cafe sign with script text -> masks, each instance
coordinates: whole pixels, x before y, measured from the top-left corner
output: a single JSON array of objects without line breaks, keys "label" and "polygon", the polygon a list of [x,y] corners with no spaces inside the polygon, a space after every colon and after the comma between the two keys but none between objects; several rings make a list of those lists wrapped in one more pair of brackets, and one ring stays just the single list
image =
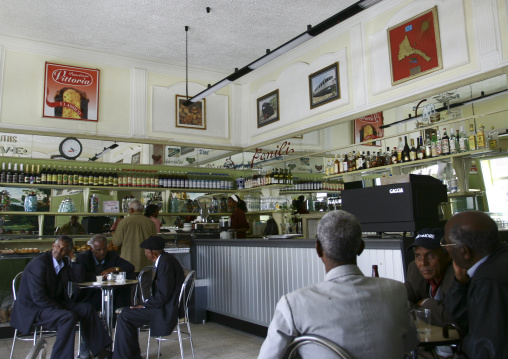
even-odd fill
[{"label": "cafe sign with script text", "polygon": [[49,117],[76,120],[98,121],[99,95],[99,70],[57,64],[46,62],[44,97],[43,117]]},{"label": "cafe sign with script text", "polygon": [[294,153],[294,149],[290,148],[290,142],[284,141],[281,145],[277,145],[275,150],[269,150],[265,151],[261,148],[256,148],[256,149],[251,161],[251,169],[254,165],[254,163],[262,162],[278,158],[279,157],[293,153]]}]

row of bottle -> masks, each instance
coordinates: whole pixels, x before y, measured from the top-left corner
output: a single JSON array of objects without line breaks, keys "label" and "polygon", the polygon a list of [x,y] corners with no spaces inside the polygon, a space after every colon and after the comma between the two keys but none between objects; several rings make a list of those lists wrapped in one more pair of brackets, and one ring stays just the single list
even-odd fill
[{"label": "row of bottle", "polygon": [[278,168],[271,170],[263,171],[259,174],[254,174],[253,176],[245,178],[244,188],[247,189],[276,184],[291,185],[293,184],[293,177],[291,169],[279,169]]},{"label": "row of bottle", "polygon": [[417,146],[412,138],[410,147],[406,135],[403,142],[401,136],[399,139],[399,146],[391,150],[388,146],[386,152],[379,151],[371,155],[369,151],[357,155],[355,151],[337,156],[332,161],[328,160],[325,171],[326,175],[331,175],[349,172],[387,165],[413,161],[421,159],[430,158],[487,148],[495,149],[499,146],[498,137],[498,132],[493,128],[487,135],[482,124],[476,133],[472,124],[470,126],[470,133],[466,135],[462,126],[455,132],[451,128],[451,136],[448,136],[446,128],[443,128],[443,135],[441,138],[439,130],[426,135],[425,144],[421,136],[417,138]]},{"label": "row of bottle", "polygon": [[7,170],[5,163],[2,163],[2,170],[0,174],[0,182],[5,183],[44,184],[80,186],[98,186],[164,188],[201,189],[220,189],[229,190],[234,189],[234,179],[228,174],[190,173],[184,173],[164,171],[99,168],[88,168],[67,166],[43,165],[28,165],[20,164],[18,169],[18,163],[8,163]]},{"label": "row of bottle", "polygon": [[342,178],[337,179],[339,180],[334,180],[319,178],[310,178],[300,179],[298,178],[294,180],[294,188],[287,189],[293,191],[304,191],[308,190],[312,191],[314,190],[335,191],[339,191],[344,190],[344,182]]}]

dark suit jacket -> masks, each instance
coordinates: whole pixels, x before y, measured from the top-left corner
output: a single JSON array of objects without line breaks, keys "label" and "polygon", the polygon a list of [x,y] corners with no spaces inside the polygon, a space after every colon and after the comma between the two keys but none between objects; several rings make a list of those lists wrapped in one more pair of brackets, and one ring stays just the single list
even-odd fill
[{"label": "dark suit jacket", "polygon": [[458,357],[474,359],[479,358],[485,359],[494,358],[508,358],[508,245],[503,243],[491,254],[486,261],[479,266],[471,279],[465,284],[455,281],[445,301],[446,310],[452,314],[455,321],[460,324],[467,333],[462,344],[463,355]]},{"label": "dark suit jacket", "polygon": [[422,308],[427,308],[431,310],[431,324],[434,325],[442,326],[447,322],[452,321],[452,317],[447,313],[445,312],[444,301],[454,281],[455,274],[451,260],[446,271],[442,282],[440,286],[441,294],[441,300],[437,301],[429,297],[429,289],[430,285],[421,274],[414,261],[409,264],[405,285],[409,301],[413,309],[421,299],[430,298],[423,304]]},{"label": "dark suit jacket", "polygon": [[162,336],[170,334],[176,325],[179,317],[178,303],[178,299],[182,285],[184,281],[184,275],[183,268],[175,257],[167,253],[162,253],[156,270],[152,286],[152,295],[144,304],[145,308],[159,309],[152,312],[150,323],[151,332],[153,336]]},{"label": "dark suit jacket", "polygon": [[[49,307],[58,308],[63,308],[67,302],[71,302],[67,290],[69,281],[80,282],[84,281],[84,274],[82,267],[79,263],[73,263],[71,267],[67,262],[67,258],[64,258],[65,265],[60,271],[60,279],[61,283],[57,283],[57,276],[53,265],[52,256],[52,252],[48,251],[30,261],[25,268],[17,295],[17,299],[13,306],[10,324],[23,333],[29,333],[39,311],[43,308]],[[56,300],[56,298],[65,298],[62,300]]]},{"label": "dark suit jacket", "polygon": [[[134,279],[134,266],[128,261],[122,258],[115,252],[108,251],[105,257],[104,269],[108,269],[114,267],[119,267],[126,272],[127,279]],[[96,277],[95,268],[96,264],[91,250],[78,254],[77,260],[83,267],[85,274],[85,281],[95,281]],[[88,301],[96,292],[100,298],[100,290],[94,289],[78,289],[76,291],[76,301],[79,302]]]}]

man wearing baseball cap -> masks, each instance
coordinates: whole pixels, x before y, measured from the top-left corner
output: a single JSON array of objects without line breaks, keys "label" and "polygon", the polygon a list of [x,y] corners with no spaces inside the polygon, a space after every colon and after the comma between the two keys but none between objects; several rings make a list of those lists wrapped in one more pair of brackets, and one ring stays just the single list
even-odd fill
[{"label": "man wearing baseball cap", "polygon": [[143,248],[146,256],[156,267],[152,285],[152,295],[143,304],[124,309],[118,317],[113,357],[114,359],[141,358],[137,328],[150,323],[151,336],[164,336],[169,335],[177,324],[179,312],[178,299],[184,279],[184,272],[182,267],[175,257],[164,252],[165,240],[158,236],[151,236],[140,244],[140,248]]},{"label": "man wearing baseball cap", "polygon": [[[427,308],[431,310],[431,325],[443,326],[447,322],[453,319],[445,313],[444,305],[443,301],[451,287],[454,279],[454,272],[450,256],[444,247],[440,247],[440,242],[444,234],[443,230],[439,228],[425,228],[418,232],[413,244],[408,247],[408,250],[414,249],[415,260],[409,264],[405,285],[412,308]],[[451,356],[453,352],[447,347],[437,347],[438,358]],[[436,358],[435,354],[429,352],[425,353],[419,350],[419,356],[426,358]]]}]

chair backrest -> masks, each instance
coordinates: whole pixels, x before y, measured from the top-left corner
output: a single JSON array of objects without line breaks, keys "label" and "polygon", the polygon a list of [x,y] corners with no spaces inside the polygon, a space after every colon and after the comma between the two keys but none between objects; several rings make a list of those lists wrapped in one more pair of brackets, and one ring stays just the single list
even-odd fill
[{"label": "chair backrest", "polygon": [[[138,284],[136,288],[135,301],[137,304],[144,303],[151,295],[153,275],[153,271],[155,270],[155,266],[147,266],[140,271],[137,277]],[[141,299],[140,303],[138,299]]]},{"label": "chair backrest", "polygon": [[22,271],[15,275],[15,276],[12,281],[12,290],[14,302],[17,298],[17,291],[18,291],[21,280],[22,274],[23,276],[23,271]]},{"label": "chair backrest", "polygon": [[293,358],[296,354],[298,349],[302,346],[310,343],[319,345],[328,349],[332,352],[336,354],[338,358],[345,359],[352,359],[351,355],[341,347],[335,343],[327,339],[317,335],[301,335],[303,336],[296,337],[287,349],[283,359],[289,359]]},{"label": "chair backrest", "polygon": [[182,285],[179,297],[179,308],[181,308],[183,304],[183,309],[185,312],[185,316],[187,320],[188,314],[188,303],[192,295],[193,290],[195,285],[196,273],[196,271],[192,270],[187,275]]}]

